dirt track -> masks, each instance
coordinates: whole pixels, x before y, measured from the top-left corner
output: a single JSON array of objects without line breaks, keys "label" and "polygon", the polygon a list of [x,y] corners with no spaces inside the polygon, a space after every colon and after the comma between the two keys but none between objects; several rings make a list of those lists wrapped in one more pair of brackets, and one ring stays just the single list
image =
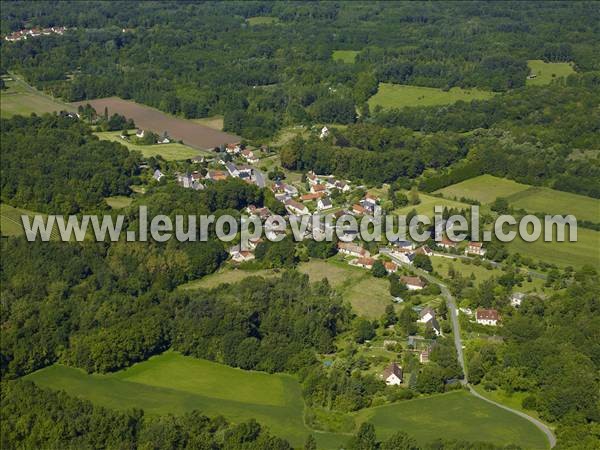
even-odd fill
[{"label": "dirt track", "polygon": [[211,149],[222,144],[235,143],[240,141],[241,137],[220,131],[183,119],[168,115],[156,109],[116,97],[102,98],[73,103],[75,107],[89,103],[99,114],[103,114],[107,106],[109,115],[117,113],[134,120],[137,127],[145,130],[149,130],[161,135],[165,130],[172,139],[182,140],[185,144],[202,150]]}]

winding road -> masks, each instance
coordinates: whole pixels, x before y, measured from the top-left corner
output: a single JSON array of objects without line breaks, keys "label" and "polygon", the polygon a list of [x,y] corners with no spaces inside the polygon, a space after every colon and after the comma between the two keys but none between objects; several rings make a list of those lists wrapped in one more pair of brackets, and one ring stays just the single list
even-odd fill
[{"label": "winding road", "polygon": [[458,312],[455,300],[446,285],[436,278],[425,272],[418,270],[419,274],[423,276],[431,282],[439,285],[443,296],[446,301],[448,309],[450,314],[455,344],[458,360],[464,374],[462,384],[468,388],[470,393],[481,400],[485,401],[505,410],[513,413],[527,420],[532,423],[545,434],[548,439],[551,448],[554,448],[556,444],[556,437],[550,428],[540,421],[528,415],[521,411],[513,409],[504,405],[489,399],[478,393],[468,382],[468,374],[465,366],[460,326],[458,318]]}]

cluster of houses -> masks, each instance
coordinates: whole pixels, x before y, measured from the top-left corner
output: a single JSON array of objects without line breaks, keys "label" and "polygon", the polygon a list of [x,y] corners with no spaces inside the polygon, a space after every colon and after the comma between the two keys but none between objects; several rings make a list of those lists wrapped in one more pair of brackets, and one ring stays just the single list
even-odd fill
[{"label": "cluster of houses", "polygon": [[67,29],[66,27],[51,27],[49,28],[39,28],[25,29],[17,31],[5,36],[5,40],[10,42],[14,42],[42,36],[46,36],[54,34],[59,35],[63,35]]},{"label": "cluster of houses", "polygon": [[[483,242],[476,242],[471,241],[467,245],[464,252],[465,255],[473,255],[482,257],[486,255],[486,250],[483,246]],[[444,236],[442,236],[440,240],[436,242],[437,246],[446,250],[451,251],[458,249],[458,243],[451,240]]]},{"label": "cluster of houses", "polygon": [[358,215],[375,215],[378,211],[379,208],[378,203],[379,199],[375,196],[371,194],[367,193],[358,203],[352,206],[352,210],[353,214]]},{"label": "cluster of houses", "polygon": [[233,156],[239,156],[243,158],[250,164],[254,164],[259,162],[259,159],[252,150],[241,147],[243,146],[239,143],[233,143],[225,145],[225,152]]},{"label": "cluster of houses", "polygon": [[[162,136],[158,136],[155,143],[158,144],[166,144],[171,143],[171,139],[168,134],[167,131],[164,131]],[[136,138],[141,139],[145,137],[146,135],[146,131],[142,129],[137,129],[135,134]],[[120,138],[124,140],[129,140],[129,136],[126,135],[121,133]]]},{"label": "cluster of houses", "polygon": [[200,181],[204,177],[197,171],[195,171],[190,174],[176,174],[177,178],[177,181],[179,185],[186,189],[190,188],[194,190],[201,190],[205,187]]}]

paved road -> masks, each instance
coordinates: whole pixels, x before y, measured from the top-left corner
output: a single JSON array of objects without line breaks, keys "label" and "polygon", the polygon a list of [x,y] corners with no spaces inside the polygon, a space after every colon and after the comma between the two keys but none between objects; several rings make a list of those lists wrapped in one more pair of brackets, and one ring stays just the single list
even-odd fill
[{"label": "paved road", "polygon": [[468,384],[468,375],[465,366],[462,342],[461,337],[460,325],[458,319],[458,313],[455,300],[445,284],[436,278],[420,270],[414,270],[426,277],[431,282],[438,284],[446,301],[451,319],[455,345],[457,353],[458,360],[463,370],[464,376],[462,384],[468,388],[471,394],[487,402],[495,405],[503,409],[513,413],[531,422],[547,436],[551,448],[555,447],[556,443],[556,438],[553,432],[542,422],[520,411],[511,408],[491,400],[483,396],[474,390],[472,386]]}]

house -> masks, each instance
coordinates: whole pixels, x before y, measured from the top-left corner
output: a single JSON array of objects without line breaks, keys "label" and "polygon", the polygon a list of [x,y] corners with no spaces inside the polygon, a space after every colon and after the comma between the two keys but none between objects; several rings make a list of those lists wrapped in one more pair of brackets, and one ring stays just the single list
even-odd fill
[{"label": "house", "polygon": [[338,189],[344,193],[350,191],[350,185],[344,181],[338,180],[334,183],[334,188]]},{"label": "house", "polygon": [[430,360],[430,351],[431,351],[429,347],[428,347],[424,349],[419,353],[419,361],[421,364],[425,364],[429,362]]},{"label": "house", "polygon": [[256,216],[260,218],[261,220],[265,220],[272,215],[271,211],[266,207],[259,208],[254,205],[249,205],[246,209],[248,213],[252,216]]},{"label": "house", "polygon": [[245,149],[241,151],[241,156],[249,163],[254,164],[258,162],[259,162],[259,160],[252,151],[248,149]]},{"label": "house", "polygon": [[476,310],[476,322],[483,325],[496,326],[500,318],[498,311],[494,309],[480,309],[482,308]]},{"label": "house", "polygon": [[215,181],[220,181],[225,180],[228,176],[227,172],[223,171],[215,170],[209,170],[206,177],[207,179]]},{"label": "house", "polygon": [[519,292],[515,293],[513,293],[510,298],[510,305],[516,308],[521,306],[522,302],[526,295],[526,294]]},{"label": "house", "polygon": [[480,256],[484,256],[486,252],[486,251],[483,247],[483,243],[481,242],[469,242],[465,250],[465,255],[472,254]]},{"label": "house", "polygon": [[289,199],[284,203],[286,208],[290,214],[298,214],[300,215],[309,214],[309,212],[308,208],[304,205],[292,199]]},{"label": "house", "polygon": [[393,361],[389,366],[384,369],[381,376],[387,385],[400,385],[403,379],[403,375],[402,368]]},{"label": "house", "polygon": [[164,176],[164,174],[158,169],[156,169],[153,175],[153,177],[156,181],[160,181]]},{"label": "house", "polygon": [[445,237],[442,237],[441,241],[437,242],[438,246],[447,250],[454,249],[457,247],[457,243],[450,240]]},{"label": "house", "polygon": [[365,206],[364,203],[366,203],[374,206],[377,205],[379,199],[374,195],[369,193],[367,193],[363,199],[361,203],[363,203],[363,206]]},{"label": "house", "polygon": [[162,138],[160,137],[158,138],[157,143],[160,144],[167,144],[171,142],[166,131],[163,134]]},{"label": "house", "polygon": [[413,262],[415,258],[415,253],[407,252],[395,252],[393,255],[394,258],[398,260],[402,263],[407,265],[411,265]]},{"label": "house", "polygon": [[433,255],[433,251],[426,245],[424,245],[416,249],[415,253],[418,254],[422,254],[427,256],[431,256]]},{"label": "house", "polygon": [[184,188],[191,188],[194,181],[194,180],[190,174],[187,174],[183,175],[179,174],[177,177],[177,182]]},{"label": "house", "polygon": [[241,150],[240,144],[238,143],[235,143],[231,144],[227,144],[225,149],[228,154],[238,154]]},{"label": "house", "polygon": [[320,135],[320,139],[324,139],[329,135],[329,131],[327,127],[325,125],[321,130]]},{"label": "house", "polygon": [[317,175],[312,171],[309,171],[307,174],[307,180],[310,185],[318,184],[320,180],[319,179]]},{"label": "house", "polygon": [[363,215],[368,213],[369,211],[359,204],[354,204],[352,207],[352,212],[356,215]]},{"label": "house", "polygon": [[339,241],[337,245],[339,253],[352,256],[361,257],[366,256],[370,256],[370,253],[365,249],[359,245],[349,242],[345,242]]},{"label": "house", "polygon": [[196,164],[204,163],[205,159],[204,156],[200,155],[201,156],[198,156],[191,158],[191,163]]},{"label": "house", "polygon": [[391,242],[391,243],[401,251],[411,251],[415,248],[413,242],[404,240],[398,240]]},{"label": "house", "polygon": [[364,257],[360,257],[357,259],[353,261],[353,266],[354,265],[367,269],[371,269],[375,263],[375,259],[365,256]]},{"label": "house", "polygon": [[425,283],[420,279],[422,278],[411,276],[402,276],[401,278],[400,276],[400,281],[406,285],[409,290],[420,290],[424,288],[425,287]]},{"label": "house", "polygon": [[136,137],[139,138],[143,138],[145,134],[144,130],[140,129],[139,128],[136,132]]},{"label": "house", "polygon": [[255,259],[255,256],[253,252],[242,250],[232,255],[232,260],[238,263],[246,262]]},{"label": "house", "polygon": [[386,261],[385,263],[384,261],[384,266],[388,274],[394,273],[398,270],[398,266],[396,263],[388,261]]},{"label": "house", "polygon": [[435,317],[426,323],[426,327],[432,329],[436,336],[440,336],[442,334],[441,332],[441,328],[436,318]]},{"label": "house", "polygon": [[333,207],[333,205],[331,201],[328,197],[324,197],[324,198],[319,199],[317,203],[317,208],[320,212],[321,211],[329,209]]},{"label": "house", "polygon": [[323,193],[308,193],[310,194],[305,194],[299,197],[299,200],[303,202],[308,201],[312,201],[320,199],[326,195]]},{"label": "house", "polygon": [[419,323],[427,323],[432,320],[435,319],[435,312],[431,307],[427,307],[423,309],[422,309],[419,314],[419,319],[417,319],[418,324]]},{"label": "house", "polygon": [[313,193],[325,193],[327,190],[326,186],[323,184],[313,184],[312,186],[311,184],[310,192]]}]

